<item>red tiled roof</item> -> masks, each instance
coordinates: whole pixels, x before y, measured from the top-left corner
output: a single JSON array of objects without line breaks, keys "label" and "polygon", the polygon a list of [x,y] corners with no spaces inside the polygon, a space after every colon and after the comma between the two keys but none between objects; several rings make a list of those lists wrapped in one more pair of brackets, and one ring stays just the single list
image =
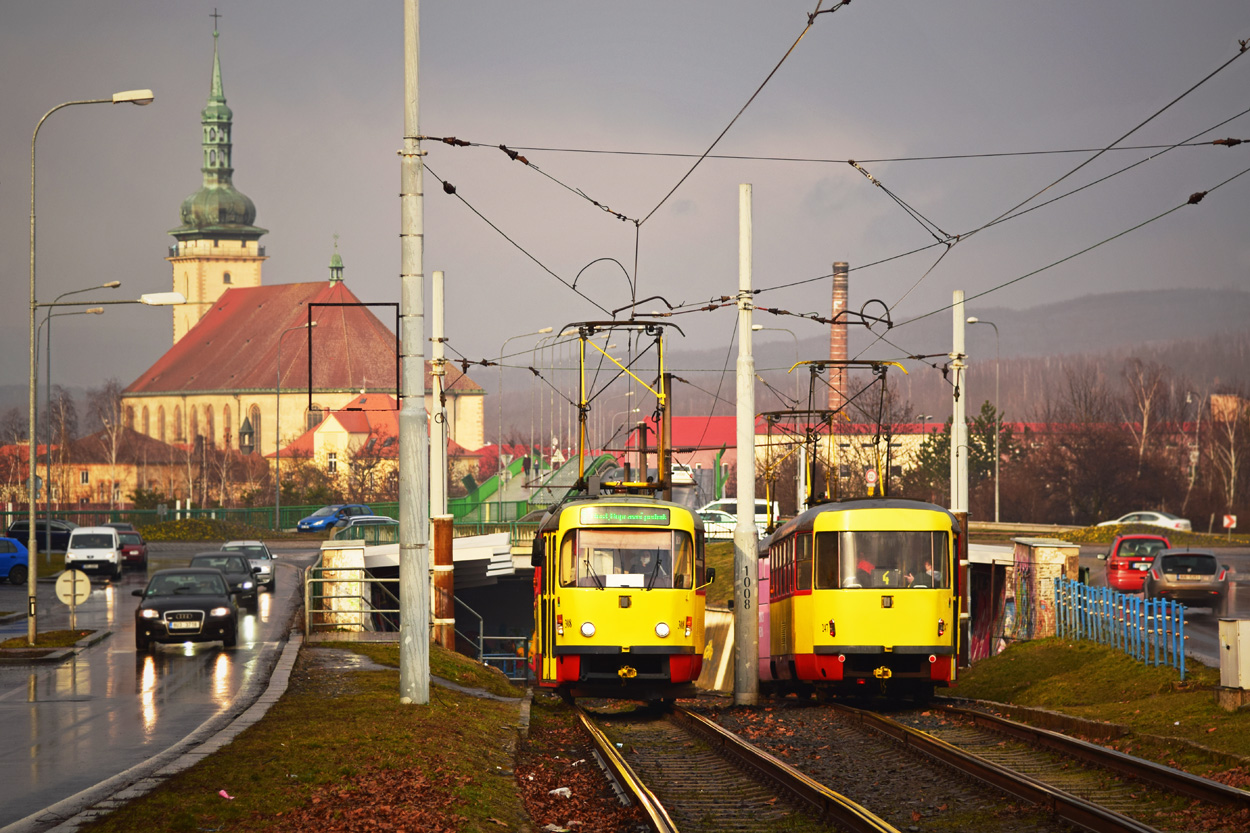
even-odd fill
[{"label": "red tiled roof", "polygon": [[[125,390],[126,395],[252,390],[273,390],[278,381],[279,339],[285,331],[307,323],[310,303],[360,303],[342,282],[318,282],[228,289],[189,332]],[[318,307],[313,314],[316,326],[312,331],[312,385],[315,390],[394,390],[397,383],[396,336],[368,306]],[[287,389],[304,389],[309,383],[308,333],[297,332],[282,340],[281,387]],[[462,392],[482,391],[480,387],[456,368],[448,366],[447,389]],[[431,378],[428,361],[424,379],[428,391]]]},{"label": "red tiled roof", "polygon": [[[373,393],[357,396],[343,408],[332,412],[327,419],[332,418],[348,432],[354,434],[366,434],[380,438],[391,438],[395,440],[388,449],[394,448],[380,456],[392,456],[398,453],[398,401],[390,395]],[[314,436],[321,425],[317,425],[281,449],[283,456],[312,456],[314,449]],[[266,457],[274,457],[273,452]]]}]

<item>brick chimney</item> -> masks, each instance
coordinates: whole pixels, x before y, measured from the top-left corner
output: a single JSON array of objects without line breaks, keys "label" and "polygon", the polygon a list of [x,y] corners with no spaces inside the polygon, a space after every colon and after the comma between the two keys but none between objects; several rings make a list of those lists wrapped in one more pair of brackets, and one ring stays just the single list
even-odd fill
[{"label": "brick chimney", "polygon": [[[831,317],[835,323],[831,324],[830,347],[830,360],[834,362],[845,362],[848,357],[848,331],[845,313],[847,309],[848,297],[848,263],[836,261],[833,266],[832,301],[832,312]],[[842,407],[846,400],[846,370],[844,366],[831,366],[829,377],[830,388],[828,399],[828,409],[835,410]]]}]

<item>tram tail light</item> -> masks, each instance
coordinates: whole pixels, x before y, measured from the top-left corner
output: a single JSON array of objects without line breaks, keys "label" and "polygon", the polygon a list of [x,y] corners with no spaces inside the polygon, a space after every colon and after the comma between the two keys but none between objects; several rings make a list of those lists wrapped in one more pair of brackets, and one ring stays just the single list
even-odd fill
[{"label": "tram tail light", "polygon": [[942,637],[946,629],[946,624],[944,619],[940,618],[938,619],[937,636]]},{"label": "tram tail light", "polygon": [[690,637],[692,633],[693,620],[691,616],[687,616],[685,622],[685,637]]},{"label": "tram tail light", "polygon": [[828,629],[830,637],[836,636],[836,630],[835,621],[832,619],[830,619],[828,625]]},{"label": "tram tail light", "polygon": [[556,629],[557,635],[562,636],[564,635],[564,627],[563,618],[562,614],[557,614],[556,619]]}]

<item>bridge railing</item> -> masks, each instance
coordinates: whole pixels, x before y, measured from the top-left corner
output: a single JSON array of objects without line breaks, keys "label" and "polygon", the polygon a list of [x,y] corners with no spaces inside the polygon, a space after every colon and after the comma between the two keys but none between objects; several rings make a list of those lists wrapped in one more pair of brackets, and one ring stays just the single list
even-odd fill
[{"label": "bridge railing", "polygon": [[1173,666],[1177,669],[1181,680],[1185,680],[1185,634],[1184,605],[1165,599],[1147,599],[1119,592],[1109,587],[1094,587],[1062,577],[1055,578],[1056,632],[1062,638],[1090,640],[1119,650],[1146,664]]}]

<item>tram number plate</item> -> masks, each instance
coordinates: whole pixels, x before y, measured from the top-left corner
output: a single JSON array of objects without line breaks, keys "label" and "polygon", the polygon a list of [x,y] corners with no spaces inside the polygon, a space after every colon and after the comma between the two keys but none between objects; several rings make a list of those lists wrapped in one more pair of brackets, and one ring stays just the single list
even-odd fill
[{"label": "tram number plate", "polygon": [[170,630],[198,630],[200,626],[200,623],[196,621],[176,621],[168,623]]}]

